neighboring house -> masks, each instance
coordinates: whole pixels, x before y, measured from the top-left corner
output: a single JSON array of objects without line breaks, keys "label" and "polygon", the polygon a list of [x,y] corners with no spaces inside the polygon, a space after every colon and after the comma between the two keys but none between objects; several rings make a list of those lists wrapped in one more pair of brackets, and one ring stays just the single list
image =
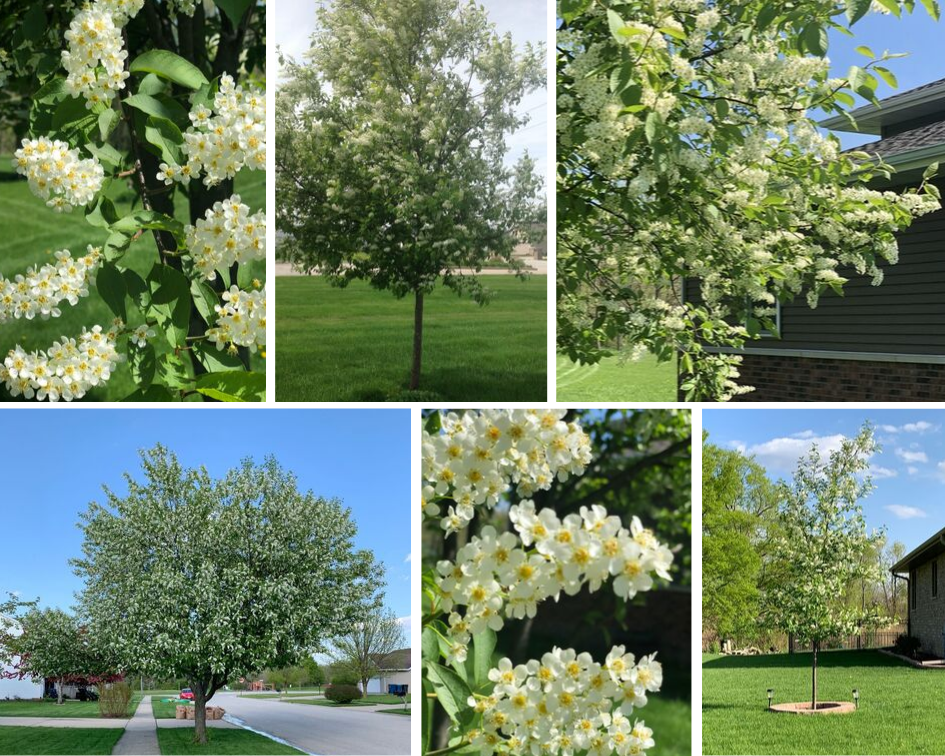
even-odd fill
[{"label": "neighboring house", "polygon": [[[899,236],[900,258],[896,265],[883,265],[886,280],[879,286],[872,286],[870,278],[842,268],[839,273],[848,279],[843,298],[825,291],[816,309],[809,308],[803,295],[777,309],[778,334],[750,342],[741,350],[710,348],[706,351],[744,354],[740,381],[757,389],[733,401],[945,401],[945,209],[920,218]],[[880,155],[897,170],[890,189],[919,185],[924,168],[940,159],[945,167],[945,79],[885,99],[880,108],[870,104],[852,112],[861,133],[876,134],[880,139],[855,149]],[[835,131],[853,131],[851,124],[841,115],[820,124]],[[698,280],[685,283],[684,297],[698,302]]]},{"label": "neighboring house", "polygon": [[893,575],[908,576],[908,633],[920,640],[920,652],[945,658],[945,527],[904,557],[891,568]]},{"label": "neighboring house", "polygon": [[[16,678],[8,679],[4,675],[14,671],[8,666],[0,664],[0,699],[27,699],[40,698],[43,694],[43,680],[32,681],[28,678],[21,680]],[[14,620],[4,617],[5,622],[12,625],[11,633],[18,636],[21,631],[19,625]]]},{"label": "neighboring house", "polygon": [[410,685],[411,650],[407,648],[397,650],[377,661],[380,672],[379,676],[369,681],[367,693],[387,693],[389,685]]}]

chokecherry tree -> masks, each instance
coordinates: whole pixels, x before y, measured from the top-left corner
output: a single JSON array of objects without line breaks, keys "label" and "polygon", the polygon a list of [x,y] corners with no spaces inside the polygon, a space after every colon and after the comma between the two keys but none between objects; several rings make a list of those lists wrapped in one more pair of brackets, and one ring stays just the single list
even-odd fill
[{"label": "chokecherry tree", "polygon": [[92,503],[82,517],[83,557],[74,561],[76,573],[86,580],[80,603],[92,630],[123,668],[157,677],[186,678],[195,695],[195,734],[197,742],[206,743],[205,705],[226,682],[266,669],[284,667],[325,649],[324,643],[354,625],[382,583],[382,571],[371,553],[354,548],[356,525],[342,503],[299,491],[295,478],[270,457],[261,466],[247,460],[220,479],[213,479],[205,469],[185,469],[168,449],[158,446],[142,454],[143,481],[126,474],[128,493],[122,497],[106,488],[107,504]]},{"label": "chokecherry tree", "polygon": [[285,250],[298,267],[323,275],[339,287],[359,278],[398,297],[414,298],[414,334],[410,389],[420,386],[424,298],[438,283],[483,302],[487,294],[476,275],[486,258],[497,257],[513,265],[512,250],[536,222],[543,222],[543,205],[537,198],[542,184],[527,155],[512,167],[506,164],[506,136],[528,121],[516,108],[524,95],[544,84],[544,49],[539,46],[516,50],[510,35],[499,35],[482,6],[463,0],[332,0],[319,10],[317,29],[303,63],[285,60],[286,83],[278,89],[276,118],[277,224],[286,235]]}]

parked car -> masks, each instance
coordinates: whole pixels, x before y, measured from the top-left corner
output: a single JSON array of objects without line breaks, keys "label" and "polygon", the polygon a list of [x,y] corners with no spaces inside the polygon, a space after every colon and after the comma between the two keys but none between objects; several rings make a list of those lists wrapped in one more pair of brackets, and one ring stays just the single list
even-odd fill
[{"label": "parked car", "polygon": [[99,695],[95,690],[87,688],[80,688],[76,695],[76,699],[80,701],[96,701],[99,699]]},{"label": "parked car", "polygon": [[194,694],[190,688],[186,688],[181,691],[179,698],[186,700],[194,700]]}]

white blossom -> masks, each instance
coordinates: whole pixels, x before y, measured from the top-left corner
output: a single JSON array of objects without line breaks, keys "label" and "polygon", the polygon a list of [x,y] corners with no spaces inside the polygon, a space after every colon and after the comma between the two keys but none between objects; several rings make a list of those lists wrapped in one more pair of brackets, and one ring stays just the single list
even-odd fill
[{"label": "white blossom", "polygon": [[96,158],[80,158],[78,150],[70,148],[68,144],[60,140],[51,140],[44,136],[37,139],[24,138],[21,146],[14,154],[13,166],[18,173],[27,177],[31,191],[40,198],[45,199],[48,206],[58,211],[71,211],[74,206],[83,206],[89,204],[101,188],[105,172]]}]

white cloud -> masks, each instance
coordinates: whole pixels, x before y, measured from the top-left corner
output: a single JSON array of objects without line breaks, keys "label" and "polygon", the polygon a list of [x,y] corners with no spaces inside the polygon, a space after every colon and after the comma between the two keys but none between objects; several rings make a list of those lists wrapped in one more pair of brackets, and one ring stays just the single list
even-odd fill
[{"label": "white cloud", "polygon": [[913,466],[909,466],[908,468],[907,466],[907,473],[910,475],[914,475],[918,473],[919,472],[918,468],[917,468]]},{"label": "white cloud", "polygon": [[915,507],[900,505],[886,505],[885,509],[891,512],[900,519],[924,518],[928,514],[923,510]]},{"label": "white cloud", "polygon": [[937,430],[940,426],[931,423],[926,421],[919,421],[912,423],[908,423],[900,426],[890,425],[882,425],[878,426],[879,430],[889,433],[924,433],[928,431]]},{"label": "white cloud", "polygon": [[755,457],[759,463],[766,467],[788,471],[794,468],[799,458],[809,452],[815,444],[825,458],[832,452],[838,450],[846,437],[841,434],[826,436],[814,436],[802,438],[786,437],[777,438],[750,447],[744,452]]},{"label": "white cloud", "polygon": [[869,473],[872,478],[877,480],[885,478],[898,477],[898,472],[894,470],[879,466],[869,468]]},{"label": "white cloud", "polygon": [[889,433],[899,433],[899,428],[894,425],[879,425],[878,428],[882,431]]},{"label": "white cloud", "polygon": [[397,618],[398,623],[403,626],[408,647],[411,645],[411,629],[412,625],[411,622],[412,618],[409,616]]},{"label": "white cloud", "polygon": [[792,434],[791,435],[792,438],[796,438],[807,439],[813,438],[817,435],[811,430],[805,430],[800,432]]},{"label": "white cloud", "polygon": [[405,558],[403,562],[407,563],[411,562],[411,553],[408,553]]},{"label": "white cloud", "polygon": [[896,448],[895,454],[906,462],[915,463],[928,463],[928,458],[925,452],[919,450],[913,451],[900,448]]}]

